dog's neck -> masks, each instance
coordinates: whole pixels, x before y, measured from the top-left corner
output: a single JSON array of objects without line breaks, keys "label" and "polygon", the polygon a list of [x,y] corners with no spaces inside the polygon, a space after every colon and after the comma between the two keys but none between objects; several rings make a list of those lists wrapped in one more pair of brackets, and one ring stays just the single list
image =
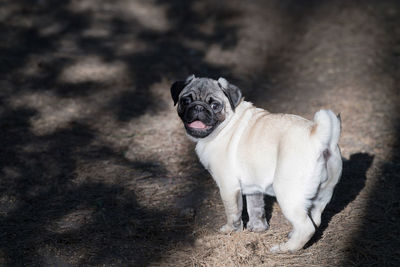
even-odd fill
[{"label": "dog's neck", "polygon": [[[246,115],[248,110],[249,111],[255,109],[256,109],[251,102],[249,102],[242,100],[238,106],[236,108],[234,112],[232,111],[231,110],[232,114],[224,121],[208,136],[204,138],[200,138],[198,139],[190,138],[194,141],[198,143],[202,143],[203,144],[208,143],[216,139],[220,136],[222,136],[228,135],[233,132],[228,130],[233,127],[240,119],[241,118]],[[226,139],[230,137],[226,136]]]}]

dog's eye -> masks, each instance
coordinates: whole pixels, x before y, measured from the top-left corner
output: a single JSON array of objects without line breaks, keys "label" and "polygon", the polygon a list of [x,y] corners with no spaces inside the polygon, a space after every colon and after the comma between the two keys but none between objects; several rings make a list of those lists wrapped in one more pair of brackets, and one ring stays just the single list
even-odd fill
[{"label": "dog's eye", "polygon": [[220,106],[221,105],[217,102],[213,102],[212,104],[211,102],[211,108],[214,110],[219,110]]},{"label": "dog's eye", "polygon": [[190,97],[184,97],[186,98],[182,98],[181,101],[181,105],[185,106],[190,104],[192,101]]}]

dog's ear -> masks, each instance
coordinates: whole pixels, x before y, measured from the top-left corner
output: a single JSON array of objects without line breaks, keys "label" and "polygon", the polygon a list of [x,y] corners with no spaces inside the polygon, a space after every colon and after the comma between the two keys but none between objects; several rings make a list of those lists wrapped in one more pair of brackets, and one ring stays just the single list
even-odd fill
[{"label": "dog's ear", "polygon": [[170,88],[171,96],[174,102],[174,106],[176,105],[179,99],[179,96],[181,92],[184,88],[187,85],[196,77],[192,74],[185,79],[187,80],[182,80],[174,82]]},{"label": "dog's ear", "polygon": [[218,84],[228,99],[230,103],[232,110],[235,111],[235,109],[239,104],[242,98],[242,94],[240,89],[236,86],[232,84],[231,84],[224,78],[220,77],[218,80]]}]

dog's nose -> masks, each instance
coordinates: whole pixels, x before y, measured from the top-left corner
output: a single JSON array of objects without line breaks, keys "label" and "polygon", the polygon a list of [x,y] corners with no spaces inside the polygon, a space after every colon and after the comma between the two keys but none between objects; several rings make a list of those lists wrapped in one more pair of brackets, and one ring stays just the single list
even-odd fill
[{"label": "dog's nose", "polygon": [[196,105],[194,108],[195,111],[200,112],[204,111],[204,107],[201,105]]}]

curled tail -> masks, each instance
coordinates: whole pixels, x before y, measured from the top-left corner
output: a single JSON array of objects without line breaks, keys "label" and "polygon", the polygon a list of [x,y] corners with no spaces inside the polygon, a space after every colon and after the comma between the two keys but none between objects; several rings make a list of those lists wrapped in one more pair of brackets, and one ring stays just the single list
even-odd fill
[{"label": "curled tail", "polygon": [[339,141],[340,136],[341,132],[341,120],[340,115],[336,116],[331,110],[319,110],[314,116],[314,122],[315,124],[312,129],[311,134],[313,136],[319,140],[323,146],[329,148],[332,152],[336,148]]}]

